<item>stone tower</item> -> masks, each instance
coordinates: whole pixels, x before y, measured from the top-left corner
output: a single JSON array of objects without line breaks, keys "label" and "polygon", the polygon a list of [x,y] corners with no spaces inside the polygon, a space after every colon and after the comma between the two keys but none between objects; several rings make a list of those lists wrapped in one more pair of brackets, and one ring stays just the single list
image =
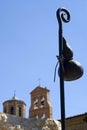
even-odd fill
[{"label": "stone tower", "polygon": [[4,102],[3,103],[3,112],[5,113],[14,115],[25,118],[26,114],[26,103],[25,105],[24,101],[22,101],[17,98],[16,98],[15,94],[12,98],[13,99],[8,100]]},{"label": "stone tower", "polygon": [[45,119],[50,118],[52,118],[52,107],[50,101],[50,97],[49,92],[50,92],[47,88],[43,88],[39,86],[38,86],[30,93],[31,95],[31,105],[29,111],[29,118],[47,118]]}]

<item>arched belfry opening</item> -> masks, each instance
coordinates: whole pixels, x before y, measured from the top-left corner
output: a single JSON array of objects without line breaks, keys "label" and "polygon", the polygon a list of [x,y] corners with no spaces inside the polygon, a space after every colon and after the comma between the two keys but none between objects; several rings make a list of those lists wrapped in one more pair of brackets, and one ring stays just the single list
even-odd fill
[{"label": "arched belfry opening", "polygon": [[3,103],[3,112],[9,114],[14,115],[25,118],[26,116],[26,105],[24,101],[20,100],[14,95],[11,99],[4,102]]},{"label": "arched belfry opening", "polygon": [[30,93],[31,95],[31,105],[29,111],[29,118],[43,118],[41,119],[46,118],[52,118],[52,107],[50,101],[50,92],[46,87],[44,88],[40,86],[38,86]]}]

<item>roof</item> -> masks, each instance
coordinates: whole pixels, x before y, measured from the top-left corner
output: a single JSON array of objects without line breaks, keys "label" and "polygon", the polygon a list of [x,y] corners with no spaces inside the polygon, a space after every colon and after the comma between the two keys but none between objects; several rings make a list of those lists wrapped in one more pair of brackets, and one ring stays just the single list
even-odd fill
[{"label": "roof", "polygon": [[[66,120],[79,117],[86,116],[87,116],[87,112],[80,114],[68,117],[66,117]],[[58,120],[61,121],[61,119]]]},{"label": "roof", "polygon": [[65,118],[67,119],[76,118],[74,117],[79,117],[87,115],[87,112],[80,114],[69,117]]},{"label": "roof", "polygon": [[15,95],[9,100],[19,100]]},{"label": "roof", "polygon": [[49,91],[46,87],[44,88],[40,86],[37,86],[34,90],[30,92],[30,94],[34,93],[38,91],[43,91],[41,90],[49,92],[50,90]]},{"label": "roof", "polygon": [[4,101],[3,104],[7,102],[9,102],[16,101],[21,102],[26,105],[25,102],[19,99],[14,95],[11,99]]}]

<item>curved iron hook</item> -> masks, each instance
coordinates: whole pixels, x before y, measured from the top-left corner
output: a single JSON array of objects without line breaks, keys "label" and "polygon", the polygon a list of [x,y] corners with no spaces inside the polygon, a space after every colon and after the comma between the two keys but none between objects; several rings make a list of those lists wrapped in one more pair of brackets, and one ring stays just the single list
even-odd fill
[{"label": "curved iron hook", "polygon": [[[63,20],[63,22],[67,23],[68,22],[70,21],[70,15],[69,11],[64,8],[59,8],[56,13],[56,14],[59,24],[60,25],[62,21],[61,20]],[[67,17],[65,17],[66,14]],[[60,15],[60,13],[61,13],[61,14]]]}]

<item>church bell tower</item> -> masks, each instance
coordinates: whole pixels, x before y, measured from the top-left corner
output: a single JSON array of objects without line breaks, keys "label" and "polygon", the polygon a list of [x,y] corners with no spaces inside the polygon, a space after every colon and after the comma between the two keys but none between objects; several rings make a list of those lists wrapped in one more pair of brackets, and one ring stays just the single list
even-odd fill
[{"label": "church bell tower", "polygon": [[50,101],[50,97],[49,93],[50,91],[46,88],[42,88],[41,86],[37,86],[30,94],[31,94],[31,105],[29,111],[29,118],[43,118],[41,119],[45,118],[43,119],[48,118],[52,118],[52,107]]}]

